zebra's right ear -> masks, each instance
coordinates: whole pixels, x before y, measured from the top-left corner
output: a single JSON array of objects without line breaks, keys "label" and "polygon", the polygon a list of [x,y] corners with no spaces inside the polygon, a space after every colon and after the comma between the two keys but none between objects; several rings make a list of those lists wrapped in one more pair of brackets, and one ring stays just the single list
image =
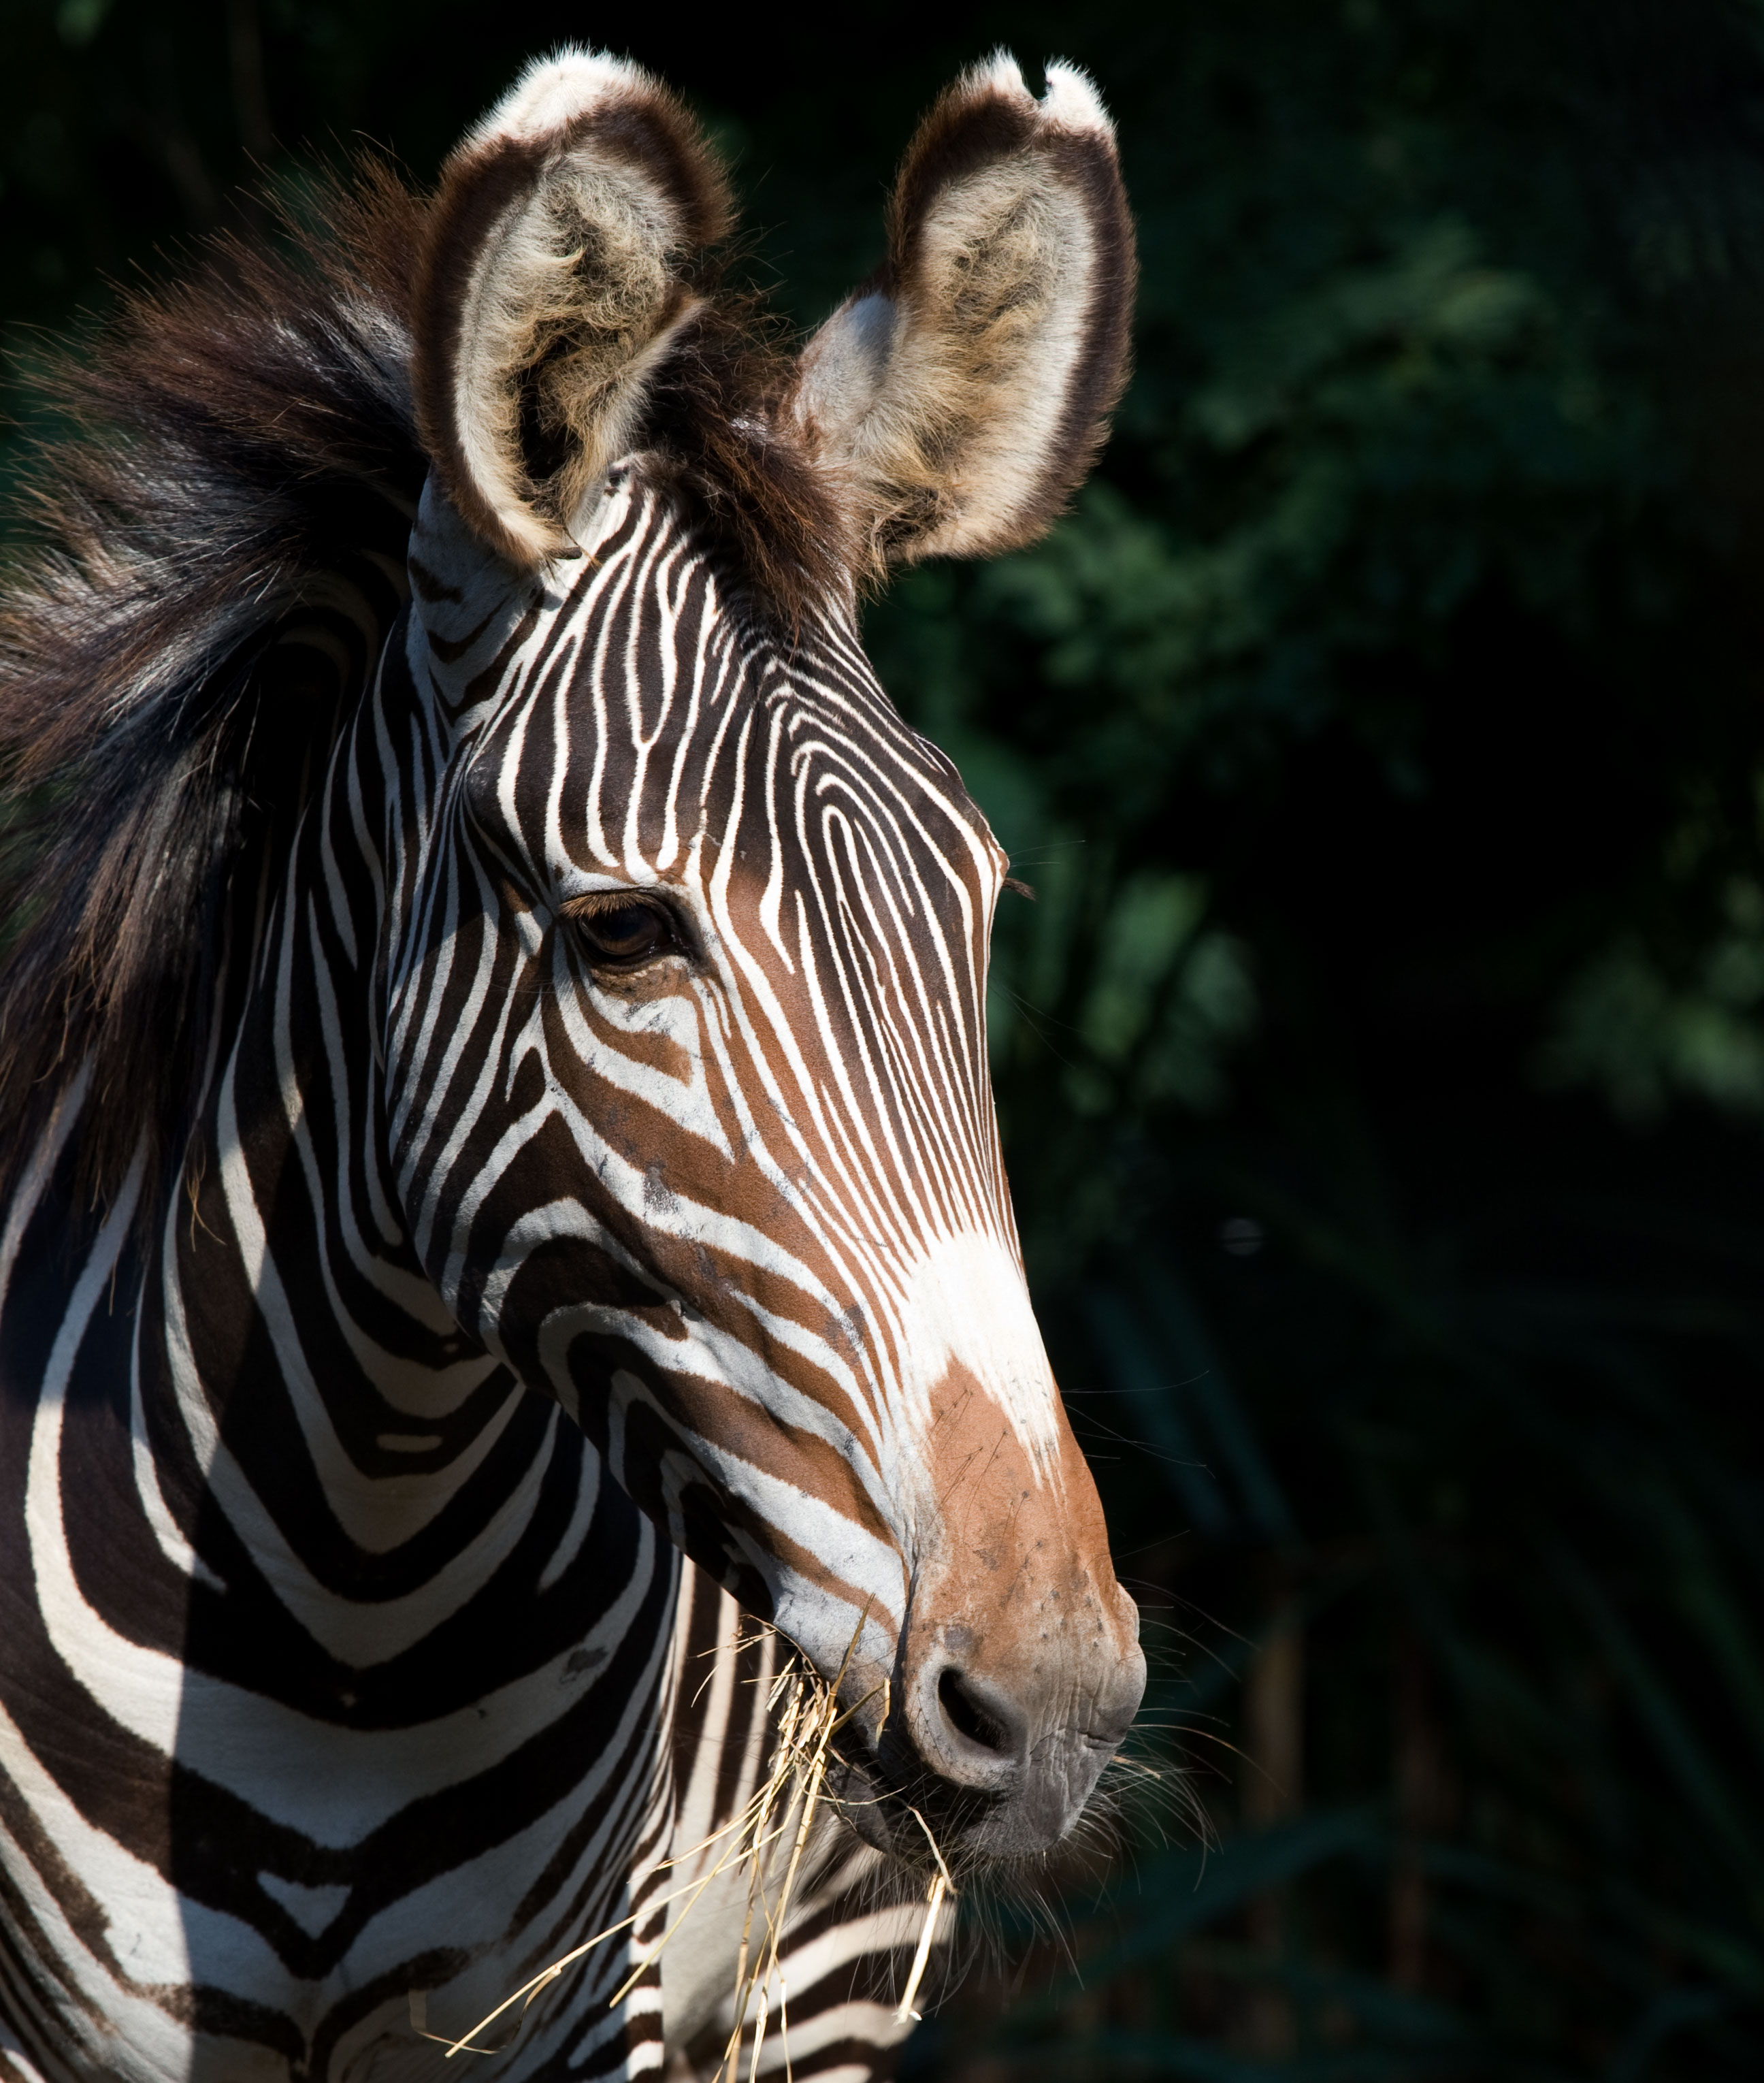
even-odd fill
[{"label": "zebra's right ear", "polygon": [[660,84],[627,61],[572,49],[531,65],[515,87],[460,145],[445,165],[415,269],[413,387],[419,430],[436,471],[461,517],[505,557],[531,567],[573,547],[570,526],[608,465],[634,443],[651,375],[697,306],[685,273],[691,252],[722,236],[730,219],[725,180],[690,116]]},{"label": "zebra's right ear", "polygon": [[1091,466],[1126,377],[1136,273],[1133,238],[1110,121],[1093,85],[1076,67],[1050,62],[1044,96],[1031,95],[1012,57],[1002,51],[960,78],[935,106],[907,151],[888,209],[887,255],[882,268],[825,322],[804,350],[793,407],[808,447],[843,505],[868,573],[934,556],[985,556],[1032,541],[1047,528]]}]

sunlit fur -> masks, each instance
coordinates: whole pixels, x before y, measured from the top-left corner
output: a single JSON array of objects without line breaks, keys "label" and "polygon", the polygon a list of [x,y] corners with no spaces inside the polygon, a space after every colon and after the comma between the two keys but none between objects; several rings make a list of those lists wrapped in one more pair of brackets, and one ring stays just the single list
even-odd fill
[{"label": "sunlit fur", "polygon": [[[849,1706],[837,1780],[782,1954],[792,2026],[760,2059],[802,2077],[881,2075],[905,2030],[888,1998],[918,1933],[927,1828],[960,1874],[1036,1860],[1068,1831],[1131,1720],[1143,1679],[1136,1625],[1027,1299],[986,1078],[983,989],[1002,855],[949,763],[904,724],[872,676],[855,628],[875,487],[800,417],[800,364],[755,343],[693,250],[721,226],[719,175],[678,104],[633,69],[572,54],[533,73],[456,154],[429,204],[374,173],[290,255],[234,253],[198,285],[133,305],[78,399],[95,429],[41,476],[46,549],[0,621],[0,724],[52,826],[10,889],[28,926],[0,991],[0,2074],[10,2083],[415,2077],[441,2072],[437,2045],[597,1931],[614,1930],[525,2014],[497,2072],[513,2078],[689,2073],[715,2039],[741,1918],[727,1901],[661,1952],[674,1861],[745,1802],[771,1743],[743,1612],[770,1618]],[[1042,133],[1082,130],[1091,204],[1120,210],[1105,120],[1072,74],[1036,104],[998,64],[942,105],[906,162],[892,234],[910,253],[1002,180],[1037,222],[1070,210],[1071,155]],[[1023,425],[1005,477],[981,386],[941,493],[990,540],[1014,539],[1065,496],[1120,381],[1129,276],[1059,264],[1040,281],[1072,407]],[[652,906],[660,952],[624,969],[595,953],[589,915],[607,899]]]},{"label": "sunlit fur", "polygon": [[888,252],[882,268],[828,320],[806,351],[795,408],[818,456],[843,480],[872,568],[939,556],[990,554],[1036,539],[1088,468],[1125,378],[1134,270],[1133,238],[1116,171],[1112,128],[1091,82],[1073,66],[1050,64],[1041,100],[1028,92],[1015,61],[1002,51],[952,86],[927,120],[904,161],[890,212]]}]

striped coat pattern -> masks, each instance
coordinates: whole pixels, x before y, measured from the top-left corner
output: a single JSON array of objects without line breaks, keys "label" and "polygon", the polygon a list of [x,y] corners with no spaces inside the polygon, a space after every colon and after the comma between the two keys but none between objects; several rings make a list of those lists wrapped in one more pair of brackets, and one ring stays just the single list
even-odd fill
[{"label": "striped coat pattern", "polygon": [[[933,112],[901,171],[887,267],[791,359],[754,340],[694,256],[725,227],[721,177],[679,105],[631,66],[569,53],[532,70],[418,201],[376,174],[336,205],[341,259],[264,260],[133,319],[159,351],[114,361],[133,465],[64,463],[62,539],[12,612],[3,710],[15,747],[93,815],[45,838],[3,1004],[12,1159],[0,1264],[0,2077],[383,2079],[443,2073],[443,2046],[559,1958],[580,1957],[481,2041],[506,2077],[710,2076],[726,2053],[749,1894],[739,1871],[686,1896],[773,1757],[781,1672],[800,1666],[837,1688],[842,1735],[766,2003],[789,2016],[758,2048],[758,2073],[880,2076],[908,2026],[893,1998],[924,1924],[931,1840],[953,1871],[1040,1855],[1067,1831],[1130,1721],[1142,1680],[1135,1625],[1027,1301],[985,1076],[984,967],[1005,860],[949,763],[899,720],[858,643],[855,586],[891,563],[1000,547],[1039,532],[1087,463],[1120,380],[1132,260],[1106,119],[1080,76],[1055,68],[1039,101],[1002,58],[963,78]],[[148,499],[118,552],[98,537],[126,497]],[[54,670],[95,686],[84,712],[52,699]]]}]

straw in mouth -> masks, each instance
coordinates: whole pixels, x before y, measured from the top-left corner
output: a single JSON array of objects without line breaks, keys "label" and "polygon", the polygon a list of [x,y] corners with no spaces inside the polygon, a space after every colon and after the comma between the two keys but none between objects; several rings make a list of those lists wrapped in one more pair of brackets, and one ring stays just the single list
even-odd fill
[{"label": "straw in mouth", "polygon": [[[736,1971],[732,2028],[711,2083],[739,2083],[739,2056],[751,2014],[754,2030],[747,2083],[755,2083],[762,2047],[773,2026],[771,1989],[777,1983],[777,2030],[790,2083],[787,1995],[780,1967],[780,1953],[804,1856],[824,1800],[833,1740],[844,1725],[875,1696],[874,1692],[842,1711],[838,1695],[859,1637],[855,1633],[838,1671],[830,1681],[789,1648],[767,1704],[777,1718],[778,1733],[768,1776],[737,1817],[692,1848],[663,1862],[658,1870],[687,1865],[716,1845],[722,1847],[710,1870],[662,1896],[648,1898],[635,1911],[549,1964],[456,2039],[428,2030],[426,1992],[411,1992],[411,2024],[419,2035],[443,2046],[449,2060],[458,2054],[506,2054],[522,2037],[538,1997],[575,1963],[654,1911],[678,1900],[686,1906],[607,2001],[609,2009],[620,2003],[683,1927],[707,1889],[728,1870],[747,1868],[748,1899]],[[919,1941],[893,2022],[903,2025],[921,2016],[914,2006],[945,1904],[956,1892],[935,1836],[918,1810],[911,1807],[935,1859]],[[513,2011],[515,2030],[497,2044],[485,2043],[480,2035]],[[770,1883],[781,1857],[786,1861],[775,1896]],[[887,1722],[887,1679],[883,1679],[883,1722]]]}]

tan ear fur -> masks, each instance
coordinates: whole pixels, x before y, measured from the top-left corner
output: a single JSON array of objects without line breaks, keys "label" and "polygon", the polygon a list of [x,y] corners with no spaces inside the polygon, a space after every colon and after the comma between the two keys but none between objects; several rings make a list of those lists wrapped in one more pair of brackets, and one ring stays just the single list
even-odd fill
[{"label": "tan ear fur", "polygon": [[1089,80],[1074,67],[1050,63],[1043,99],[1028,94],[1015,61],[1002,52],[958,79],[934,108],[905,156],[889,209],[886,262],[815,334],[803,355],[794,408],[812,451],[840,488],[873,570],[934,556],[977,556],[1022,545],[1042,534],[1090,469],[1126,378],[1136,271],[1133,239],[1110,122]]},{"label": "tan ear fur", "polygon": [[415,273],[413,382],[419,429],[438,475],[462,518],[514,563],[534,565],[573,548],[570,526],[610,464],[630,448],[638,433],[648,380],[696,306],[683,270],[690,252],[723,236],[730,218],[725,180],[691,117],[665,88],[627,61],[569,50],[536,64],[451,156],[444,169]]}]

